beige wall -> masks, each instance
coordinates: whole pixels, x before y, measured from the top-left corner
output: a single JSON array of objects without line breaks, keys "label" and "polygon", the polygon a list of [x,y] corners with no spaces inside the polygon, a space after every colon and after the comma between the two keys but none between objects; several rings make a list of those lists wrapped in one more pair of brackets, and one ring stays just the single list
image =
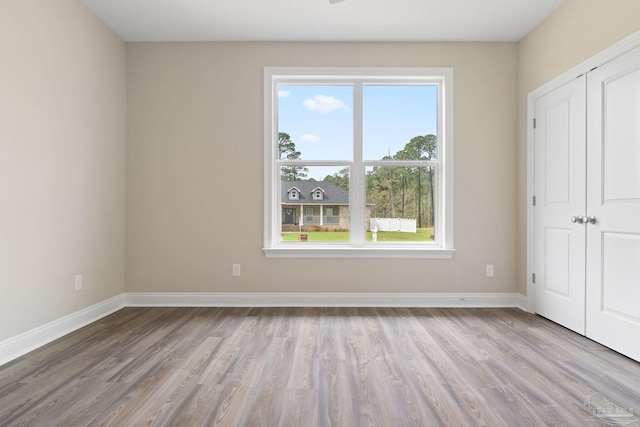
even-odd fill
[{"label": "beige wall", "polygon": [[[516,96],[517,52],[515,43],[410,43],[394,44],[234,43],[133,43],[127,45],[128,93],[127,196],[127,292],[515,292],[516,172]],[[457,251],[452,260],[266,259],[262,252],[263,224],[263,68],[267,66],[370,66],[453,67],[455,76],[455,246]],[[231,277],[231,263],[242,263],[242,277]],[[495,278],[485,278],[485,264],[495,264]]]},{"label": "beige wall", "polygon": [[640,0],[567,0],[558,10],[522,40],[518,46],[518,135],[517,178],[518,182],[517,243],[517,288],[520,293],[526,294],[527,281],[526,272],[526,213],[527,209],[526,192],[526,165],[527,97],[528,93],[629,35],[640,29]]},{"label": "beige wall", "polygon": [[[528,92],[640,28],[640,3],[635,0],[570,0],[519,43],[373,43],[369,44],[259,43],[134,43],[127,46],[100,23],[76,0],[1,0],[3,12],[0,16],[0,195],[0,341],[125,292],[442,292],[526,292],[526,97]],[[262,253],[262,71],[264,66],[390,66],[455,67],[455,257],[451,260],[267,260]],[[73,275],[85,276],[85,290],[73,292]],[[243,277],[231,278],[231,263],[242,263]],[[496,277],[484,278],[484,264],[495,263]],[[127,180],[125,223],[125,176]]]},{"label": "beige wall", "polygon": [[[124,287],[126,89],[125,45],[76,0],[1,0],[0,31],[0,341],[123,293]],[[85,290],[74,292],[75,274],[84,274]]]}]

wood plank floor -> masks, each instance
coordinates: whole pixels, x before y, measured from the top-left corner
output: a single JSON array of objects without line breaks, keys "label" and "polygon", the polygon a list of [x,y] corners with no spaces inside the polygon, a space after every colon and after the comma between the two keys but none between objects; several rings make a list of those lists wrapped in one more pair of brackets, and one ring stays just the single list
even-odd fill
[{"label": "wood plank floor", "polygon": [[0,367],[0,425],[55,426],[340,426],[525,426],[640,425],[640,364],[535,315],[511,309],[293,308],[127,308]]}]

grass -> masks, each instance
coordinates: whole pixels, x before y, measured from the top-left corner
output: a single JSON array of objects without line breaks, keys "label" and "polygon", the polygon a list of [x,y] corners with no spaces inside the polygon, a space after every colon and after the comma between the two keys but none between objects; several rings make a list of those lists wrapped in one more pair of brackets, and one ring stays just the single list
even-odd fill
[{"label": "grass", "polygon": [[[428,228],[419,228],[416,233],[398,232],[377,232],[377,242],[409,242],[414,241],[419,242],[434,241],[431,237],[434,233],[434,227]],[[307,234],[309,242],[348,242],[350,234],[347,232],[326,232],[319,231],[315,232],[306,232],[302,233],[294,232],[282,232],[282,241],[287,242],[297,242],[299,234]],[[366,233],[366,242],[372,242],[372,234],[370,231]]]}]

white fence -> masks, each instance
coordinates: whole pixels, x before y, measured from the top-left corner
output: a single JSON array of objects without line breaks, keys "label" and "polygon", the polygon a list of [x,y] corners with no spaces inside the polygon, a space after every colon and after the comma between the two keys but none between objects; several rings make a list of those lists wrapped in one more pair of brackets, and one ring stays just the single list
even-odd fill
[{"label": "white fence", "polygon": [[370,223],[370,229],[373,231],[388,231],[411,232],[416,233],[416,219],[386,218],[371,218]]}]

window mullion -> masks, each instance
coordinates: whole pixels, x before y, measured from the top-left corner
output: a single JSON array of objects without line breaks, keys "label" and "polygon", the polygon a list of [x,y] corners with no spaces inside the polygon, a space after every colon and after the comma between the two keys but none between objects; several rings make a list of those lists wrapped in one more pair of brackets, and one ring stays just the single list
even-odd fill
[{"label": "window mullion", "polygon": [[351,224],[350,231],[351,241],[354,246],[363,246],[365,239],[365,168],[362,160],[363,156],[363,116],[362,85],[362,81],[356,81],[353,85],[354,94],[353,99],[354,104],[353,108],[354,156],[353,170],[351,174],[350,211]]}]

